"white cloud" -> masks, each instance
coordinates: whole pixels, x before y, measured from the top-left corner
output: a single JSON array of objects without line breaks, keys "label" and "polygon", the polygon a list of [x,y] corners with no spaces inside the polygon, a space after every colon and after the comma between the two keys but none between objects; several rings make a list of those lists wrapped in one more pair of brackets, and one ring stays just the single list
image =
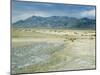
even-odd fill
[{"label": "white cloud", "polygon": [[27,19],[27,18],[32,16],[34,14],[24,13],[26,14],[22,14],[15,16],[13,15],[12,19],[12,23],[17,22],[15,21],[22,20]]},{"label": "white cloud", "polygon": [[15,13],[17,14],[16,16],[13,12],[12,19],[12,23],[16,22],[20,20],[24,20],[32,16],[40,16],[45,17],[52,16],[50,15],[46,12],[40,11],[27,11],[29,12],[24,11],[20,11]]},{"label": "white cloud", "polygon": [[81,16],[84,17],[95,18],[95,9],[91,10],[88,10],[81,13]]}]

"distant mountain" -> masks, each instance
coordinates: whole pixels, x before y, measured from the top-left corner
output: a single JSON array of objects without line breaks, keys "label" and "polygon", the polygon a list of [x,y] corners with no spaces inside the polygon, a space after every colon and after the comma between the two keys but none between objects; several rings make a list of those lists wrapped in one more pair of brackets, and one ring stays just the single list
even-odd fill
[{"label": "distant mountain", "polygon": [[96,22],[96,20],[94,19],[83,18],[79,19],[71,17],[63,16],[58,16],[44,17],[37,16],[33,16],[28,18],[27,19],[18,21],[15,23],[13,23],[13,27],[17,27],[20,28],[18,27],[31,28],[33,27],[36,28],[34,27],[39,28],[37,27],[42,28],[95,28]]}]

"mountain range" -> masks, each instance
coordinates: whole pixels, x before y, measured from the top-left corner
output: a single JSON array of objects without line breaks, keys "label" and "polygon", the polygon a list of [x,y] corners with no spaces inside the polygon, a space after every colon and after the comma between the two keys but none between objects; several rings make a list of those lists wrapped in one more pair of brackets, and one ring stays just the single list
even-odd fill
[{"label": "mountain range", "polygon": [[34,16],[30,17],[24,20],[20,20],[12,24],[13,27],[20,28],[90,28],[94,29],[96,24],[96,20],[94,19],[90,19],[85,17],[83,18],[78,18],[63,16],[58,16],[44,17],[37,16]]}]

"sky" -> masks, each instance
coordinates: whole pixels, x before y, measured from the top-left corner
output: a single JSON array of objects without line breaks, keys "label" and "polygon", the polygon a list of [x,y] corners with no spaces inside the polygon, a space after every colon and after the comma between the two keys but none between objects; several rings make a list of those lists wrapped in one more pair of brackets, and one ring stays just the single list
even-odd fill
[{"label": "sky", "polygon": [[27,2],[23,1],[25,2],[20,1],[22,2],[18,1],[13,1],[12,4],[12,23],[13,23],[17,21],[27,19],[28,17],[35,16],[47,17],[54,16],[65,16],[72,17],[81,18],[85,17],[90,18],[95,18],[95,6],[78,5],[64,4],[50,3],[45,3],[33,2],[29,2],[25,1]]}]

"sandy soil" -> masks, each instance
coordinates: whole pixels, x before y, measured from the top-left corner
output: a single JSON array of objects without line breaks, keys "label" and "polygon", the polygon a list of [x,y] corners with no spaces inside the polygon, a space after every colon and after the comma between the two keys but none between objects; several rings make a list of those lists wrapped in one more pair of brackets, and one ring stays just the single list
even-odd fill
[{"label": "sandy soil", "polygon": [[[31,31],[21,31],[19,32],[23,35],[17,35],[18,31],[15,32],[15,33],[17,37],[14,37],[12,40],[12,63],[13,73],[27,73],[42,72],[53,71],[70,70],[87,69],[94,69],[95,67],[95,31],[93,30],[60,30],[59,32],[57,29],[55,33],[55,30],[43,30],[37,31],[39,30],[34,30],[34,33],[31,29]],[[25,36],[28,34],[28,36],[26,38]],[[29,33],[31,34],[29,36],[28,32]]]}]

